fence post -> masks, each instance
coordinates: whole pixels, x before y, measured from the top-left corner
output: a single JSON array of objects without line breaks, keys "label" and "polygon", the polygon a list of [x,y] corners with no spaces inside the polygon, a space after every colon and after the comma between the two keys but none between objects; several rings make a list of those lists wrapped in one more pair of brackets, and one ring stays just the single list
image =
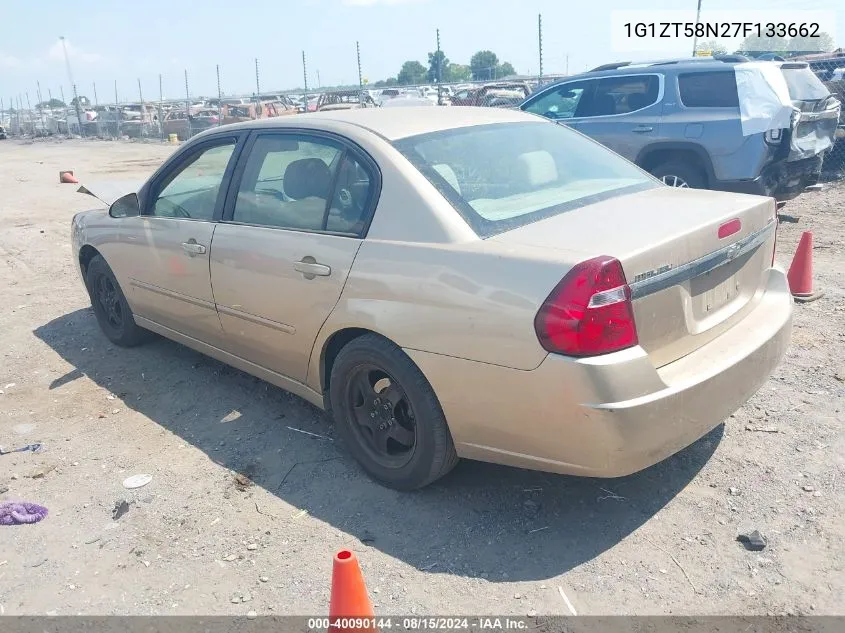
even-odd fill
[{"label": "fence post", "polygon": [[260,89],[259,76],[259,67],[258,58],[255,58],[255,67],[256,89],[256,118],[261,118],[263,113],[263,109],[261,103]]},{"label": "fence post", "polygon": [[543,44],[542,37],[543,39],[542,24],[542,15],[538,13],[538,36],[539,58],[539,79],[542,84],[543,72]]}]

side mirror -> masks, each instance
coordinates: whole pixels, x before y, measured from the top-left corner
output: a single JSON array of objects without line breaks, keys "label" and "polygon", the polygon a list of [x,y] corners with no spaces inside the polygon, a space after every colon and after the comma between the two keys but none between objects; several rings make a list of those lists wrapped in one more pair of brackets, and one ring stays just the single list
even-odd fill
[{"label": "side mirror", "polygon": [[130,193],[119,198],[109,207],[109,215],[114,218],[122,218],[140,216],[140,205],[138,197],[136,193]]}]

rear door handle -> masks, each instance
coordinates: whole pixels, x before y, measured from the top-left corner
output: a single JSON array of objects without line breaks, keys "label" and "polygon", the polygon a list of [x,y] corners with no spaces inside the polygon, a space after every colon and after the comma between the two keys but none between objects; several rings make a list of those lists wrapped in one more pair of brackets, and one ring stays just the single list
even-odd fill
[{"label": "rear door handle", "polygon": [[646,133],[651,132],[653,131],[653,127],[649,126],[639,126],[632,129],[632,131],[636,133]]},{"label": "rear door handle", "polygon": [[207,252],[207,248],[204,245],[197,243],[195,239],[191,238],[188,242],[183,242],[181,245],[184,252],[191,256],[195,255],[204,254]]},{"label": "rear door handle", "polygon": [[318,263],[311,257],[307,257],[294,263],[294,269],[303,274],[307,278],[312,278],[315,276],[328,276],[331,274],[331,270],[330,266]]}]

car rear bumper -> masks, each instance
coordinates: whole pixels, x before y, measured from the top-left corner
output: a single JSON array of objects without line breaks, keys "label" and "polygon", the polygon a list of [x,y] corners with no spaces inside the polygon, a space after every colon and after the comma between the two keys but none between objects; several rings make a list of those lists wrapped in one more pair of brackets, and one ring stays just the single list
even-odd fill
[{"label": "car rear bumper", "polygon": [[817,183],[822,167],[822,156],[818,155],[810,158],[793,161],[780,161],[766,167],[758,177],[752,180],[737,180],[715,181],[713,188],[719,190],[768,196],[781,200],[788,200],[796,197],[808,186]]},{"label": "car rear bumper", "polygon": [[764,384],[785,353],[791,334],[792,300],[783,270],[769,269],[764,290],[755,298],[757,305],[734,327],[694,352],[657,370],[641,347],[589,359],[573,359],[551,354],[535,370],[523,371],[412,350],[406,350],[428,378],[440,400],[460,456],[538,470],[597,477],[616,477],[636,472],[665,459],[706,434],[747,401]]}]

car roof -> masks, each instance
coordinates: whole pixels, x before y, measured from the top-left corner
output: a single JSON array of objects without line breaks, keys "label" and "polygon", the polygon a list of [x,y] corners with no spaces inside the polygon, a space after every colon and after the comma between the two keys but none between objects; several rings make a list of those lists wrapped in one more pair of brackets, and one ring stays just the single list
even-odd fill
[{"label": "car roof", "polygon": [[303,128],[332,129],[339,123],[355,125],[391,141],[411,136],[444,130],[496,123],[525,122],[548,122],[538,117],[516,110],[507,109],[452,106],[448,107],[428,107],[421,106],[401,108],[369,108],[301,114],[295,117],[271,118],[244,122],[225,127],[243,129]]}]

